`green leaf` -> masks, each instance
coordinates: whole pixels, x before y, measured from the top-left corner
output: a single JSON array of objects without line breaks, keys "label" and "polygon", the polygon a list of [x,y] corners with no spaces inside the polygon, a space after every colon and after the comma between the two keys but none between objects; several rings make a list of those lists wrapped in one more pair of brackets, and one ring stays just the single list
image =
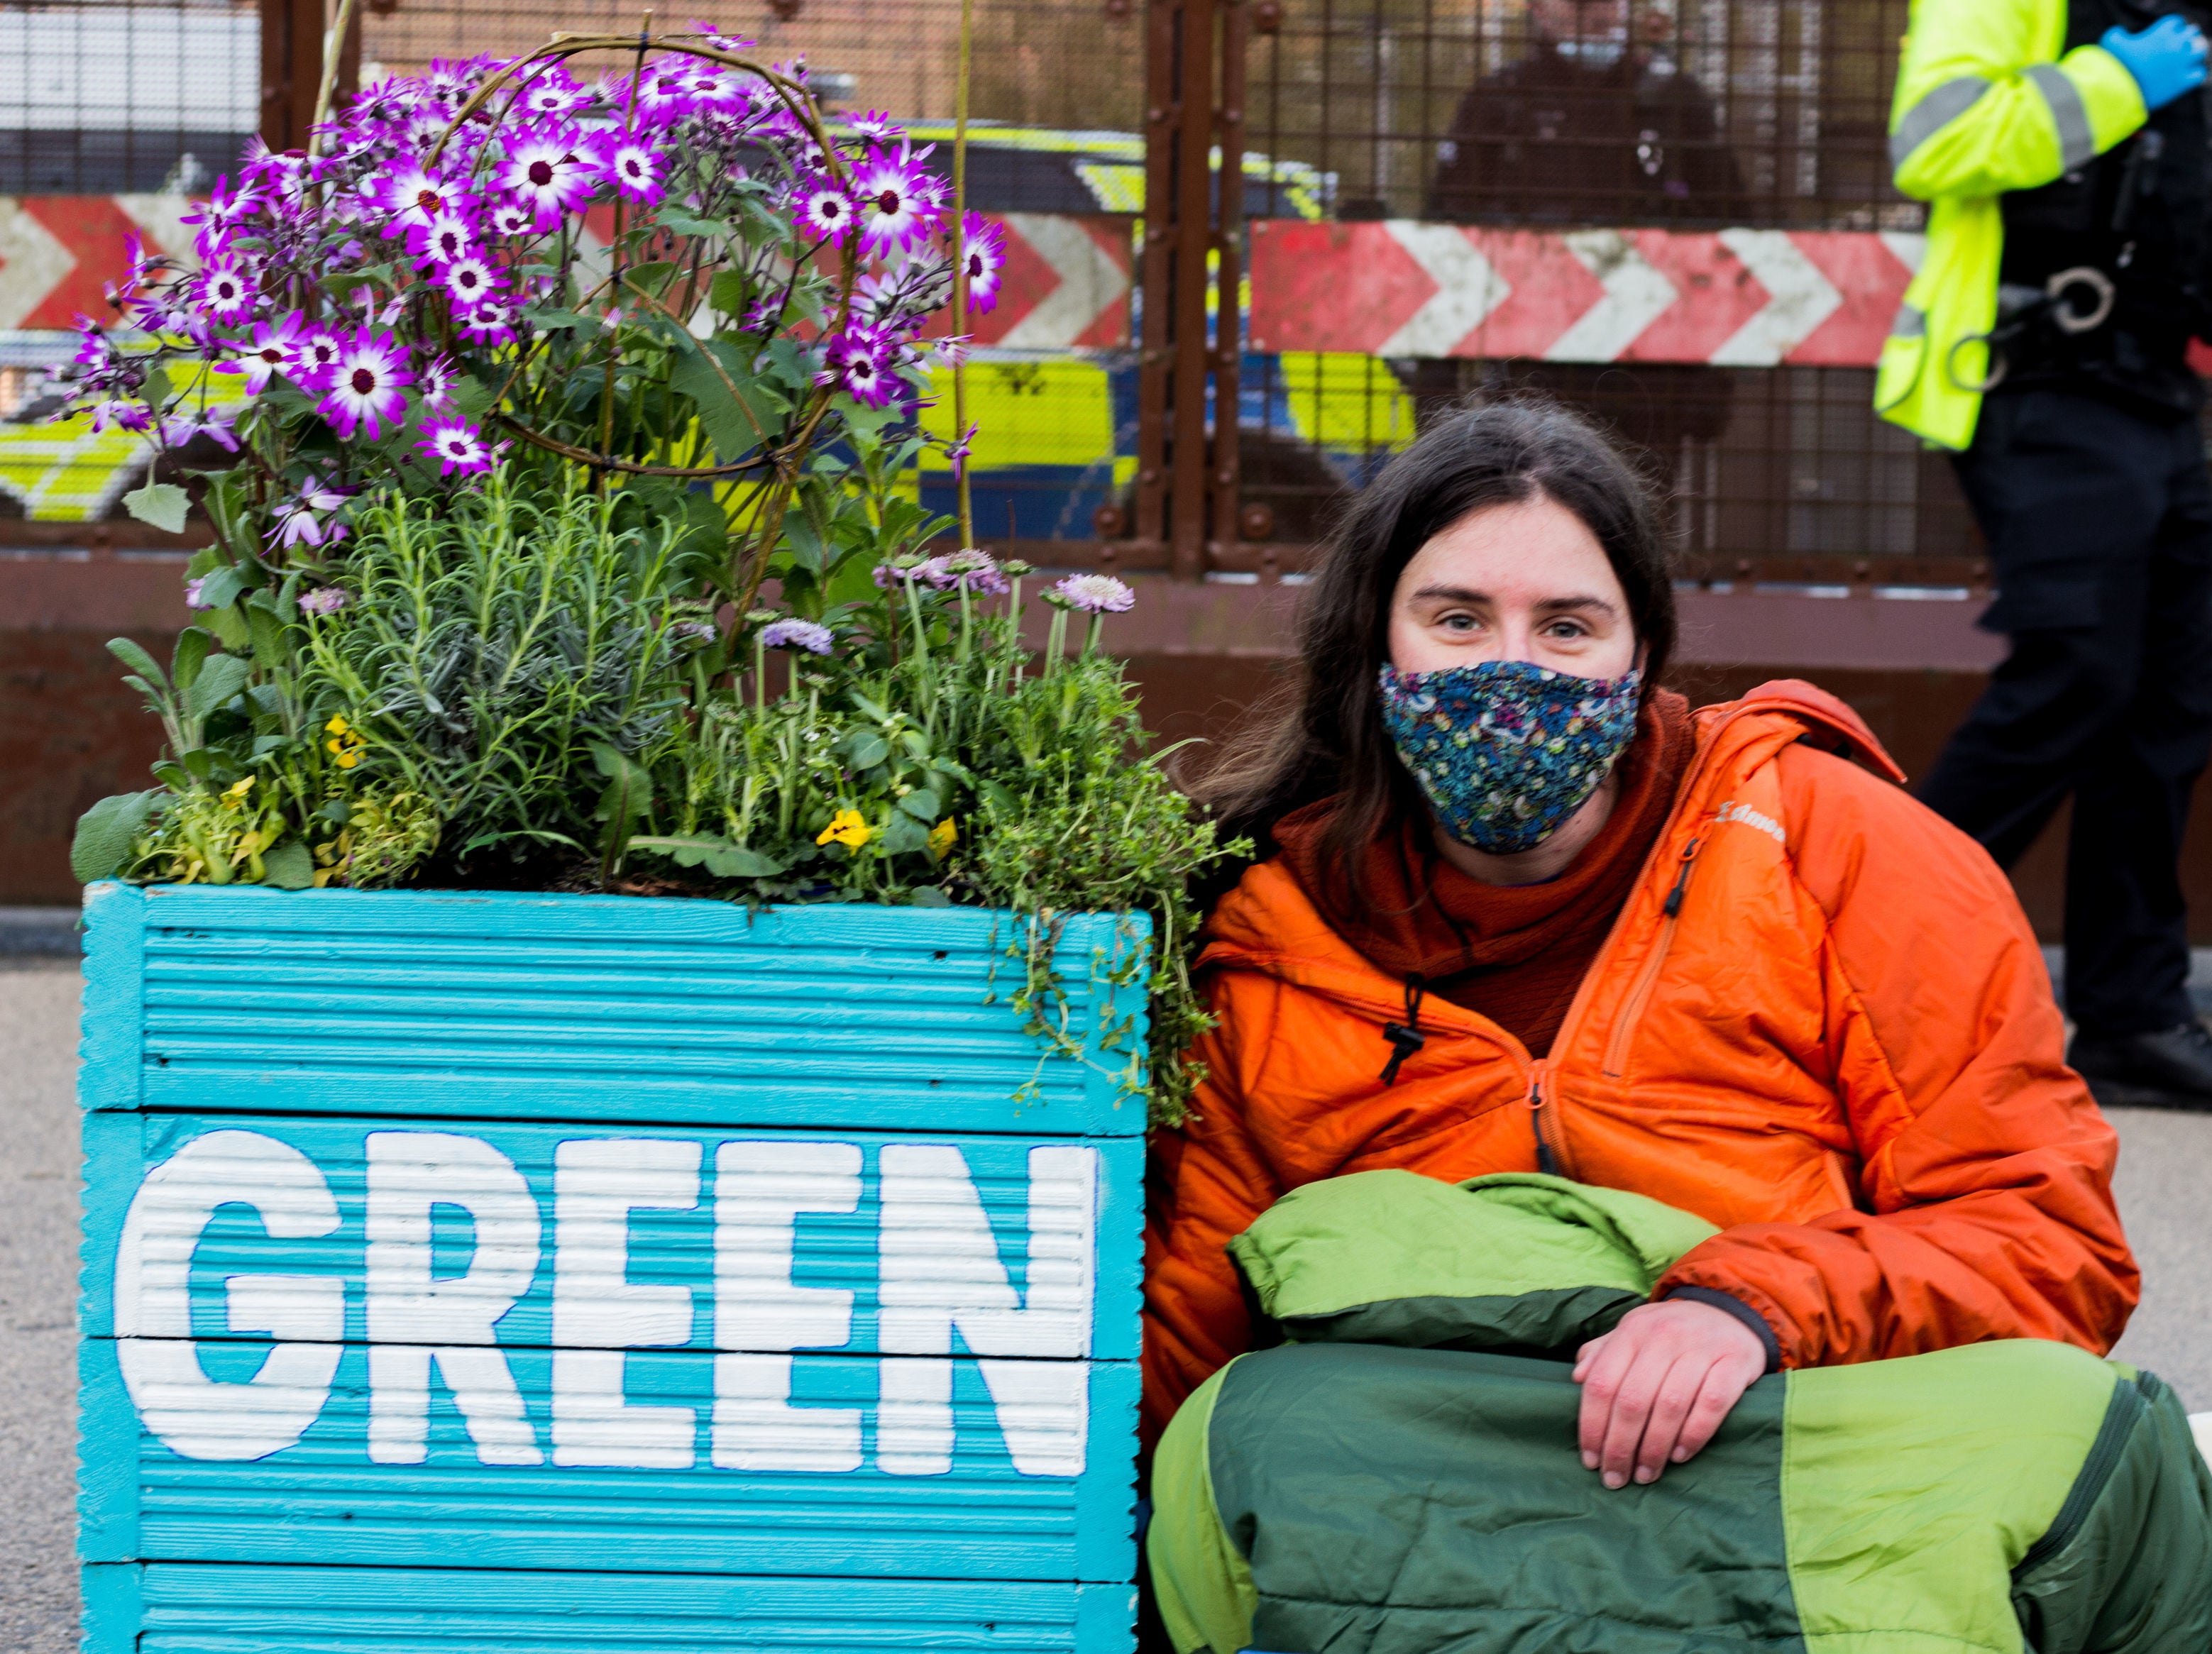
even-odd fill
[{"label": "green leaf", "polygon": [[624,279],[656,298],[662,298],[672,278],[681,269],[681,265],[666,260],[636,264],[623,271]]},{"label": "green leaf", "polygon": [[752,285],[743,271],[724,270],[714,277],[709,288],[709,302],[713,308],[726,316],[742,316],[749,307],[753,294]]},{"label": "green leaf", "polygon": [[285,890],[302,890],[313,887],[315,871],[314,859],[307,844],[297,836],[287,838],[263,855],[264,883]]},{"label": "green leaf", "polygon": [[247,660],[240,655],[225,654],[210,656],[184,696],[184,709],[188,719],[200,721],[226,705],[246,688],[250,669]]},{"label": "green leaf", "polygon": [[171,679],[179,695],[188,696],[216,642],[213,634],[193,625],[180,632],[173,649]]},{"label": "green leaf", "polygon": [[732,233],[732,227],[725,221],[702,217],[680,210],[664,207],[656,218],[660,228],[679,235],[704,238],[726,236]]},{"label": "green leaf", "polygon": [[168,688],[170,680],[150,654],[135,642],[126,637],[118,637],[109,641],[106,646],[109,652],[146,682],[141,686],[151,693],[155,684],[164,690]]},{"label": "green leaf", "polygon": [[255,660],[266,670],[277,671],[288,665],[290,654],[288,629],[275,610],[257,594],[257,599],[247,605],[246,613],[252,651]]},{"label": "green leaf", "polygon": [[895,812],[888,820],[883,830],[880,848],[889,854],[918,852],[927,848],[929,830],[909,815]]},{"label": "green leaf", "polygon": [[186,490],[176,484],[149,483],[123,496],[122,503],[131,516],[169,533],[179,532],[185,528],[190,502]]},{"label": "green leaf", "polygon": [[942,813],[942,806],[936,794],[927,790],[918,789],[902,797],[897,803],[900,810],[926,824],[933,825]]},{"label": "green leaf", "polygon": [[598,325],[594,319],[565,309],[550,307],[526,312],[524,319],[541,331],[547,331],[571,330]]},{"label": "green leaf", "polygon": [[203,607],[217,611],[228,609],[245,591],[252,589],[251,571],[237,564],[228,564],[216,569],[204,577],[200,590],[200,603]]},{"label": "green leaf", "polygon": [[732,845],[726,840],[708,836],[641,836],[630,840],[630,848],[666,855],[685,868],[702,867],[713,875],[724,878],[769,878],[785,872],[787,863],[745,847]]},{"label": "green leaf", "polygon": [[671,374],[671,387],[694,399],[702,426],[720,458],[725,464],[740,459],[760,445],[764,433],[772,435],[781,431],[789,406],[781,395],[762,381],[738,350],[724,340],[695,341],[686,333],[680,337],[690,348],[680,353]]},{"label": "green leaf", "polygon": [[921,908],[947,908],[953,905],[950,896],[940,888],[925,886],[914,889],[909,894],[910,905]]},{"label": "green leaf", "polygon": [[889,745],[880,734],[864,731],[857,733],[848,741],[848,762],[853,769],[861,770],[871,769],[884,762],[890,751]]},{"label": "green leaf", "polygon": [[89,884],[113,874],[124,865],[160,794],[158,789],[104,798],[86,811],[77,822],[70,854],[71,872],[80,883]]}]

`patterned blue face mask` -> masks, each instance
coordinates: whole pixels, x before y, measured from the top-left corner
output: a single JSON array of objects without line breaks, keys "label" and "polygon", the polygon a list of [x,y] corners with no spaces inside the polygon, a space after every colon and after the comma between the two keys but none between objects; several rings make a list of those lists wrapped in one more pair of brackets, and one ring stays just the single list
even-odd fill
[{"label": "patterned blue face mask", "polygon": [[1426,672],[1404,672],[1385,664],[1379,675],[1381,715],[1397,751],[1452,838],[1488,854],[1510,854],[1531,848],[1550,836],[1589,799],[1633,737],[1638,718],[1640,669],[1611,679],[1577,678],[1521,661],[1494,661]]}]

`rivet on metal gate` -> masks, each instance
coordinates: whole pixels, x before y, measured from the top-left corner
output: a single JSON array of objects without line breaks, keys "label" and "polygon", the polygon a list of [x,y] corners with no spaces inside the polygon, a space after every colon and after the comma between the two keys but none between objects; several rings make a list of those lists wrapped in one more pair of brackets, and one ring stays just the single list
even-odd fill
[{"label": "rivet on metal gate", "polygon": [[1167,118],[1167,111],[1163,107],[1156,106],[1147,109],[1147,121],[1152,124],[1163,123]]},{"label": "rivet on metal gate", "polygon": [[1253,8],[1251,26],[1255,32],[1265,34],[1274,34],[1279,32],[1284,20],[1284,8],[1279,0],[1260,0]]},{"label": "rivet on metal gate", "polygon": [[1160,480],[1161,473],[1158,468],[1146,468],[1139,472],[1139,482],[1148,484],[1156,483]]},{"label": "rivet on metal gate", "polygon": [[1092,514],[1092,525],[1095,534],[1101,539],[1111,539],[1120,538],[1127,527],[1126,514],[1120,506],[1109,502],[1097,507]]},{"label": "rivet on metal gate", "polygon": [[1215,482],[1224,488],[1231,485],[1236,482],[1236,473],[1233,469],[1224,468],[1215,472]]},{"label": "rivet on metal gate", "polygon": [[795,20],[802,10],[804,0],[769,0],[769,8],[775,15],[778,21],[789,21]]},{"label": "rivet on metal gate", "polygon": [[1275,514],[1269,505],[1259,502],[1246,504],[1239,513],[1238,524],[1240,535],[1247,541],[1263,542],[1272,538],[1275,532]]},{"label": "rivet on metal gate", "polygon": [[1105,0],[1104,11],[1108,18],[1118,21],[1127,19],[1132,11],[1132,0]]}]

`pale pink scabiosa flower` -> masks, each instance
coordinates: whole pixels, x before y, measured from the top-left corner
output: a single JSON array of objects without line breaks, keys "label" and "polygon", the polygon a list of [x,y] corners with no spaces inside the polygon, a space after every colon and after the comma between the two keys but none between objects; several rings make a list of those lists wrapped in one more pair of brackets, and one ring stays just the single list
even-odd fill
[{"label": "pale pink scabiosa flower", "polygon": [[994,558],[979,549],[971,548],[929,558],[914,570],[914,577],[940,591],[964,590],[978,595],[1000,595],[1010,591],[1010,583]]},{"label": "pale pink scabiosa flower", "polygon": [[326,617],[339,611],[350,601],[349,593],[343,588],[332,586],[325,586],[314,588],[301,595],[297,600],[298,607],[304,612]]},{"label": "pale pink scabiosa flower", "polygon": [[560,126],[528,134],[513,146],[499,181],[513,203],[530,208],[536,228],[547,231],[556,226],[566,213],[585,204],[592,193],[598,168],[587,157],[590,147],[575,130]]},{"label": "pale pink scabiosa flower", "polygon": [[188,609],[201,611],[211,609],[214,605],[203,600],[203,592],[205,582],[209,576],[204,575],[187,581],[184,594]]},{"label": "pale pink scabiosa flower", "polygon": [[1118,579],[1104,575],[1086,574],[1068,576],[1055,584],[1050,591],[1063,599],[1070,608],[1093,614],[1126,612],[1134,606],[1135,596],[1133,590]]},{"label": "pale pink scabiosa flower", "polygon": [[439,461],[441,476],[466,475],[490,471],[495,455],[476,423],[455,413],[433,421],[424,426],[420,447],[424,456]]},{"label": "pale pink scabiosa flower", "polygon": [[387,423],[396,428],[404,418],[404,388],[413,382],[404,349],[392,334],[362,327],[347,344],[329,376],[325,393],[317,410],[336,429],[342,440],[351,440],[363,429],[370,441],[380,440]]},{"label": "pale pink scabiosa flower", "polygon": [[310,477],[301,485],[300,492],[281,507],[272,530],[280,547],[334,545],[348,538],[349,531],[342,525],[325,522],[327,516],[344,505],[350,496],[319,478]]},{"label": "pale pink scabiosa flower", "polygon": [[495,297],[505,285],[504,275],[498,268],[480,257],[471,256],[459,258],[441,267],[435,276],[456,307],[472,309]]},{"label": "pale pink scabiosa flower", "polygon": [[862,215],[862,242],[865,250],[881,258],[906,249],[937,228],[942,217],[936,191],[916,156],[873,148],[866,164],[857,171],[853,193]]},{"label": "pale pink scabiosa flower", "polygon": [[252,345],[242,348],[237,360],[219,363],[216,371],[245,376],[247,395],[259,395],[275,374],[290,367],[303,324],[301,313],[295,311],[272,323],[257,324]]},{"label": "pale pink scabiosa flower", "polygon": [[775,621],[763,628],[758,641],[764,648],[802,650],[825,657],[832,652],[835,636],[827,626],[799,618],[787,618]]},{"label": "pale pink scabiosa flower", "polygon": [[658,153],[653,147],[631,136],[611,139],[605,146],[605,172],[612,178],[623,198],[641,205],[657,205],[664,193]]},{"label": "pale pink scabiosa flower", "polygon": [[228,254],[204,264],[197,278],[197,301],[208,318],[226,325],[240,325],[250,317],[257,295],[250,276],[240,261]]},{"label": "pale pink scabiosa flower", "polygon": [[857,216],[851,197],[832,180],[821,179],[811,181],[799,195],[795,213],[796,223],[802,234],[819,238],[836,246],[843,246],[854,231]]},{"label": "pale pink scabiosa flower", "polygon": [[327,328],[316,328],[296,334],[287,362],[292,379],[305,391],[319,393],[326,387],[330,377],[344,350],[344,342],[337,333]]},{"label": "pale pink scabiosa flower", "polygon": [[1003,227],[971,210],[963,219],[962,261],[965,268],[969,307],[972,313],[986,313],[995,306],[1006,260],[1005,233]]}]

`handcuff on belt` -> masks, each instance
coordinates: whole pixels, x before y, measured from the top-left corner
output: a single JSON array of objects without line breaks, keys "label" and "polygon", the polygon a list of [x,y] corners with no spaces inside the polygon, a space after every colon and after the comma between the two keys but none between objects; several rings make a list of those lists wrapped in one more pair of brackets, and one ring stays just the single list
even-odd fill
[{"label": "handcuff on belt", "polygon": [[[1944,371],[1954,388],[1976,394],[1990,391],[2004,381],[2011,364],[2001,348],[2047,323],[2069,337],[2089,332],[2106,322],[2113,308],[2117,291],[2112,279],[2098,268],[2084,265],[2053,274],[2041,289],[2017,284],[2001,285],[1997,293],[1998,322],[1989,332],[1966,335],[1955,341],[1946,354]],[[1978,342],[1989,348],[1989,372],[1978,384],[1961,380],[1955,365],[1960,350]],[[2091,306],[2086,310],[2077,309],[2069,296],[2077,288],[2088,293]]]}]

